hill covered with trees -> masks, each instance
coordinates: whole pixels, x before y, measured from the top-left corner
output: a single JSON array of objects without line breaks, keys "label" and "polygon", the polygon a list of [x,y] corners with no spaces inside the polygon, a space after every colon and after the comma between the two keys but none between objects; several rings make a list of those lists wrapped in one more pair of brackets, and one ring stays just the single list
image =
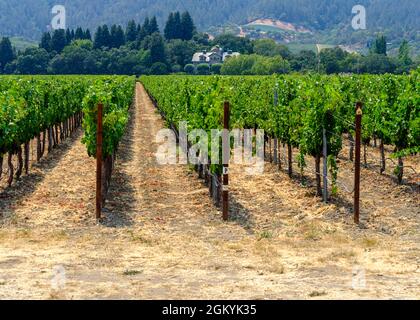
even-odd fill
[{"label": "hill covered with trees", "polygon": [[[377,37],[367,55],[348,52],[339,47],[322,49],[318,55],[313,51],[303,50],[297,53],[292,53],[286,45],[280,44],[271,39],[260,39],[254,40],[229,34],[221,34],[211,40],[207,34],[198,31],[192,18],[188,11],[182,12],[177,11],[170,13],[164,26],[160,27],[156,17],[145,18],[142,24],[131,19],[125,26],[115,24],[111,25],[104,24],[97,27],[95,31],[79,27],[75,29],[62,29],[51,32],[44,32],[38,46],[18,51],[13,47],[9,38],[5,37],[0,41],[0,73],[11,74],[163,74],[184,72],[190,74],[208,74],[259,75],[288,73],[292,71],[300,72],[337,73],[401,73],[408,72],[419,65],[419,57],[412,59],[410,43],[402,39],[397,56],[389,56],[387,39],[383,34]],[[212,50],[214,46],[241,53],[239,57],[227,59],[224,63],[212,64],[203,63],[196,65],[191,64],[194,52]]]},{"label": "hill covered with trees", "polygon": [[[278,19],[301,25],[316,32],[328,32],[341,41],[348,39],[352,17],[351,8],[357,4],[365,5],[367,12],[367,33],[384,32],[390,40],[404,38],[411,42],[419,42],[420,18],[420,10],[418,0],[261,0],[160,0],[91,0],[87,1],[77,0],[64,0],[60,3],[66,6],[67,14],[67,23],[70,28],[80,27],[94,29],[99,25],[108,24],[120,24],[124,25],[130,20],[141,21],[148,16],[156,16],[158,24],[163,25],[170,12],[188,10],[194,19],[199,30],[204,31],[213,26],[231,24],[244,24],[257,18],[269,18]],[[51,0],[0,0],[0,34],[10,36],[23,36],[29,39],[39,40],[42,32],[46,31],[52,17],[51,9],[56,3]]]}]

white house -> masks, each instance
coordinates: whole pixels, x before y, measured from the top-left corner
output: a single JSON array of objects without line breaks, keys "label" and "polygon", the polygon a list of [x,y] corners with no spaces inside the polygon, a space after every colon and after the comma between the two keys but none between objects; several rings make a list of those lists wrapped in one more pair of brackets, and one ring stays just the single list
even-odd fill
[{"label": "white house", "polygon": [[224,62],[231,57],[239,56],[241,54],[237,52],[232,52],[231,50],[225,51],[221,48],[218,46],[216,46],[212,48],[210,52],[204,51],[195,53],[192,59],[192,63],[196,66],[200,64],[207,64],[210,66],[214,64],[219,64]]}]

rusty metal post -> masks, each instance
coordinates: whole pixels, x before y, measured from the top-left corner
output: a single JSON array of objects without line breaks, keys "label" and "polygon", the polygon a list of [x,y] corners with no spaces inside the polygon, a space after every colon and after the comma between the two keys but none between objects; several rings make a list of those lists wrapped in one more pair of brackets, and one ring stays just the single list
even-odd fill
[{"label": "rusty metal post", "polygon": [[8,181],[8,185],[10,188],[13,182],[14,171],[13,162],[13,156],[11,152],[8,153],[8,158],[7,163],[8,161],[9,174]]},{"label": "rusty metal post", "polygon": [[278,139],[276,138],[274,138],[274,152],[273,150],[274,156],[274,163],[277,164],[278,164]]},{"label": "rusty metal post", "polygon": [[29,172],[29,165],[30,147],[30,143],[29,141],[24,144],[24,166],[25,174],[27,175]]},{"label": "rusty metal post", "polygon": [[96,175],[96,218],[99,219],[101,218],[102,206],[102,161],[103,155],[102,151],[103,143],[103,106],[100,102],[97,107],[97,143],[96,158],[97,162]]},{"label": "rusty metal post", "polygon": [[[279,163],[279,141],[275,134],[274,136],[274,163],[277,164]],[[278,105],[278,89],[279,85],[277,82],[276,84],[274,96],[274,106],[277,107]]]},{"label": "rusty metal post", "polygon": [[222,188],[223,214],[223,220],[226,221],[229,219],[229,191],[228,187],[229,183],[229,169],[230,147],[229,122],[230,122],[230,104],[226,101],[224,104],[224,127],[223,140],[222,144],[223,146],[223,184]]},{"label": "rusty metal post", "polygon": [[328,150],[327,139],[326,130],[327,129],[323,128],[323,199],[326,204],[328,201],[328,167],[327,169],[328,161]]},{"label": "rusty metal post", "polygon": [[0,179],[1,179],[3,172],[3,155],[0,154]]},{"label": "rusty metal post", "polygon": [[36,137],[37,145],[36,154],[37,156],[36,157],[38,163],[40,161],[42,156],[41,153],[42,150],[41,145],[41,135],[39,132]]},{"label": "rusty metal post", "polygon": [[354,222],[359,225],[360,219],[360,173],[361,151],[361,133],[362,113],[363,115],[362,108],[363,106],[361,102],[356,103],[356,117],[355,126],[356,130],[355,149],[355,174],[354,197]]}]

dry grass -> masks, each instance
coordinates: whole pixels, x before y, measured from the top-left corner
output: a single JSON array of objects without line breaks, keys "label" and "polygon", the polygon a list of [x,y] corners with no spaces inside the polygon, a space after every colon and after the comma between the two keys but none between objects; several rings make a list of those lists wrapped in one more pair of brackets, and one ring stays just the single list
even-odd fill
[{"label": "dry grass", "polygon": [[357,256],[357,254],[354,249],[340,248],[324,256],[320,257],[319,256],[318,261],[322,263],[333,262],[337,262],[341,259],[352,261],[355,263],[355,259]]},{"label": "dry grass", "polygon": [[123,272],[123,275],[126,276],[135,276],[143,273],[143,271],[133,270],[127,270]]},{"label": "dry grass", "polygon": [[368,248],[372,248],[376,247],[379,243],[379,240],[375,238],[369,237],[364,237],[361,241],[363,247]]},{"label": "dry grass", "polygon": [[[121,144],[103,220],[98,224],[94,219],[94,160],[88,158],[78,135],[56,150],[38,166],[36,175],[24,177],[17,188],[1,192],[0,210],[5,213],[0,230],[0,298],[59,299],[111,298],[168,299],[248,299],[373,298],[419,297],[416,266],[418,262],[419,196],[397,187],[390,179],[369,171],[363,172],[363,217],[365,228],[354,227],[350,210],[351,196],[345,196],[326,206],[314,195],[311,179],[305,188],[269,163],[263,175],[252,177],[245,175],[241,167],[232,165],[231,172],[232,221],[224,223],[208,197],[205,187],[186,166],[157,166],[154,156],[157,146],[154,139],[157,131],[164,126],[141,86],[137,90],[137,102],[128,131]],[[65,266],[67,281],[64,290],[57,293],[50,288],[52,268],[58,265]],[[369,286],[363,290],[351,290],[352,270],[356,264],[364,268]],[[340,165],[340,178],[351,177],[351,165],[343,161]],[[416,159],[410,159],[409,163],[415,165]]]},{"label": "dry grass", "polygon": [[312,291],[308,296],[312,298],[317,297],[319,297],[327,295],[328,294],[324,291]]}]

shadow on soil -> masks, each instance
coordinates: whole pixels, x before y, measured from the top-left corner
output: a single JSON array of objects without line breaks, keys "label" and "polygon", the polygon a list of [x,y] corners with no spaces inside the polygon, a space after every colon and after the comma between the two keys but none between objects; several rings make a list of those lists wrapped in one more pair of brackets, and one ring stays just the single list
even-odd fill
[{"label": "shadow on soil", "polygon": [[254,234],[255,221],[254,220],[250,211],[241,204],[231,192],[230,196],[230,200],[229,217],[230,220],[235,222],[242,226],[249,234]]},{"label": "shadow on soil", "polygon": [[130,226],[133,224],[133,220],[130,214],[137,206],[135,195],[135,191],[132,187],[132,178],[119,169],[127,163],[133,160],[134,154],[134,145],[132,142],[134,135],[134,127],[136,115],[133,108],[131,108],[130,120],[125,134],[121,142],[119,150],[117,154],[117,159],[111,181],[110,187],[107,196],[107,200],[103,210],[103,218],[100,223],[104,226],[112,228],[117,228]]},{"label": "shadow on soil", "polygon": [[[79,129],[74,132],[72,136],[68,138],[62,143],[58,145],[38,163],[32,165],[28,175],[23,175],[19,180],[14,182],[11,187],[7,187],[3,189],[0,189],[0,219],[12,217],[15,210],[13,205],[33,194],[37,188],[38,185],[44,180],[46,175],[56,167],[64,156],[66,155],[73,145],[80,137],[83,132]],[[2,180],[7,178],[6,176],[2,176]],[[6,211],[7,216],[2,217]],[[35,167],[38,172],[33,172]]]}]

